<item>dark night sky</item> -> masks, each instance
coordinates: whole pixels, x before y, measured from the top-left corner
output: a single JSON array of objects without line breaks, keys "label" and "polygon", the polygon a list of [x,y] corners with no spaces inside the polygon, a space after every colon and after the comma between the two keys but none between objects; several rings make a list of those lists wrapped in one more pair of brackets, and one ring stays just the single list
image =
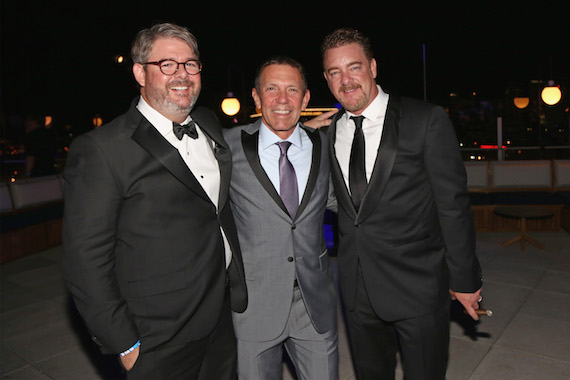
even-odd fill
[{"label": "dark night sky", "polygon": [[3,114],[25,113],[31,110],[52,114],[61,121],[87,120],[96,113],[107,120],[125,111],[137,91],[128,63],[118,66],[112,59],[117,54],[129,55],[130,44],[137,31],[159,21],[172,21],[188,27],[198,38],[204,67],[201,103],[215,109],[230,87],[250,100],[250,90],[256,68],[266,58],[275,54],[291,55],[306,67],[312,96],[310,106],[331,106],[334,102],[322,77],[319,45],[325,34],[340,26],[351,26],[361,30],[371,38],[379,66],[379,83],[389,91],[419,98],[423,98],[422,43],[427,46],[427,99],[440,104],[451,91],[466,96],[475,91],[483,98],[492,99],[503,96],[508,83],[527,83],[532,79],[555,79],[568,87],[570,60],[570,41],[564,2],[544,2],[526,10],[520,1],[513,7],[505,5],[486,5],[480,1],[431,2],[418,8],[417,2],[399,2],[395,5],[380,1],[369,2],[347,1],[314,5],[292,2],[242,2],[238,5],[223,5],[219,2],[203,1],[155,1],[153,6],[141,1],[83,2],[55,5],[50,1],[1,0],[1,19],[2,66],[1,89]]}]

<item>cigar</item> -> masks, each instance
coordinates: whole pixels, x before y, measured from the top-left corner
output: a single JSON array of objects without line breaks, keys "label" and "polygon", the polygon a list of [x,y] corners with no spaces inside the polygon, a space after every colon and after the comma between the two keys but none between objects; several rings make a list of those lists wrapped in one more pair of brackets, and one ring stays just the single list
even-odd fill
[{"label": "cigar", "polygon": [[[494,313],[490,310],[486,309],[475,309],[476,314],[479,315],[484,316],[484,315],[488,316],[492,316],[493,314]],[[465,312],[463,313],[468,314],[466,310],[463,311]]]}]

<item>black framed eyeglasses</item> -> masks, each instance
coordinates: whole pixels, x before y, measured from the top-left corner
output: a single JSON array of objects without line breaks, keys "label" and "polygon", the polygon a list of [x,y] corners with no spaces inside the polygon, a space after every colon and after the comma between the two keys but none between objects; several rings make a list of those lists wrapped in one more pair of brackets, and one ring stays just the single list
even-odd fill
[{"label": "black framed eyeglasses", "polygon": [[173,75],[179,70],[179,65],[183,65],[187,73],[191,75],[196,75],[200,73],[202,69],[202,65],[200,61],[191,59],[185,62],[178,62],[174,60],[170,59],[164,59],[159,61],[142,63],[142,64],[147,65],[155,65],[159,67],[161,72],[165,75]]}]

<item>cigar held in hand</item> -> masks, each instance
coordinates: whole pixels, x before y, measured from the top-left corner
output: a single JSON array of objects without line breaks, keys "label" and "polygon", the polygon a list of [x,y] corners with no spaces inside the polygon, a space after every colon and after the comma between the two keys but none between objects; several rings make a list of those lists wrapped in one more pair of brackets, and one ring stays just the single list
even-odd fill
[{"label": "cigar held in hand", "polygon": [[[479,315],[484,316],[484,315],[488,316],[492,316],[493,314],[493,312],[491,310],[487,309],[475,309],[476,314]],[[465,312],[463,313],[468,314],[466,310],[463,311]]]}]

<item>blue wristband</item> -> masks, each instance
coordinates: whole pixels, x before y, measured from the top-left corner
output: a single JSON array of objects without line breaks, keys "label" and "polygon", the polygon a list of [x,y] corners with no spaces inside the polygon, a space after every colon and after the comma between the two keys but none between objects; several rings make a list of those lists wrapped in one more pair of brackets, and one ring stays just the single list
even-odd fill
[{"label": "blue wristband", "polygon": [[126,355],[130,353],[136,349],[136,348],[140,346],[140,340],[138,340],[135,345],[132,346],[132,347],[125,351],[119,354],[121,357]]}]

